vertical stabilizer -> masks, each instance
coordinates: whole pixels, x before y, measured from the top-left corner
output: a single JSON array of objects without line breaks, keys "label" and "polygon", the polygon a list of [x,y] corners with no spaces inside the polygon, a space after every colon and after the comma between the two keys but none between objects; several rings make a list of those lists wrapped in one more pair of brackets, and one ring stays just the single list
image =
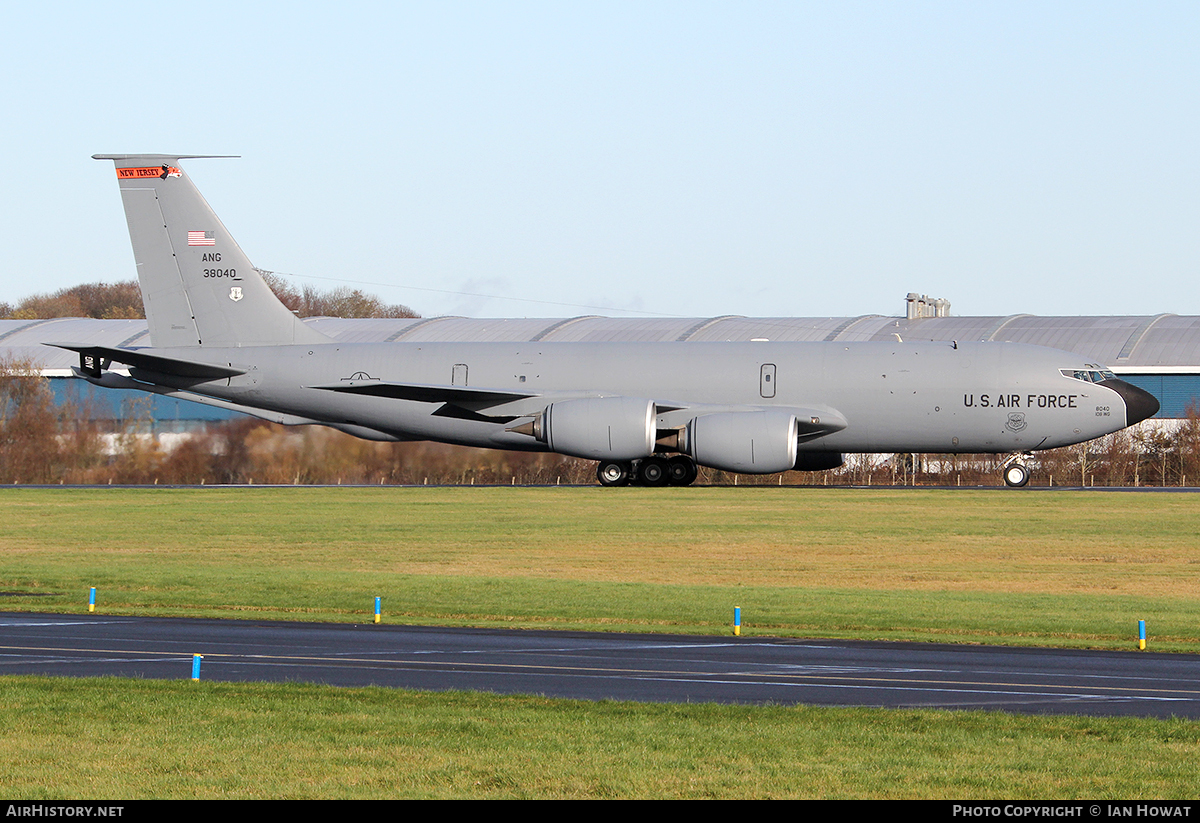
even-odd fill
[{"label": "vertical stabilizer", "polygon": [[227,347],[329,342],[329,338],[303,324],[274,295],[178,163],[189,155],[132,154],[92,156],[114,161],[130,233],[152,344],[156,347]]}]

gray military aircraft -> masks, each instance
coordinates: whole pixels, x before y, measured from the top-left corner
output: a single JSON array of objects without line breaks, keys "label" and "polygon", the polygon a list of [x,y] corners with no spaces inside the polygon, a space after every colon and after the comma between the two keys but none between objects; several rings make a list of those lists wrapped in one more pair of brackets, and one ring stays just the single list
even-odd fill
[{"label": "gray military aircraft", "polygon": [[[845,453],[1008,453],[1003,478],[1011,486],[1025,485],[1030,475],[1020,455],[1090,440],[1145,419],[1158,411],[1156,398],[1069,352],[1012,343],[837,342],[629,343],[343,343],[327,337],[299,320],[277,299],[178,163],[195,155],[94,155],[115,162],[146,311],[151,347],[121,348],[65,342],[51,343],[80,353],[78,375],[99,386],[143,390],[243,412],[280,423],[325,425],[373,441],[429,440],[500,449],[549,451],[597,461],[601,484],[685,485],[695,481],[698,465],[751,474],[835,468]],[[110,369],[113,363],[128,366],[128,377]]]}]

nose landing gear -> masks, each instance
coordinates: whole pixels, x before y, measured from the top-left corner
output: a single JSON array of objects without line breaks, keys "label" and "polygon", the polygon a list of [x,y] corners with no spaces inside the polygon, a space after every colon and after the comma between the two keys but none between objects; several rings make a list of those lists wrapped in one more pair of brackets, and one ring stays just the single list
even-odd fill
[{"label": "nose landing gear", "polygon": [[1011,462],[1004,466],[1003,471],[1003,478],[1006,486],[1016,488],[1023,487],[1029,482],[1030,476],[1030,470],[1020,462],[1016,462],[1020,457],[1015,455]]}]

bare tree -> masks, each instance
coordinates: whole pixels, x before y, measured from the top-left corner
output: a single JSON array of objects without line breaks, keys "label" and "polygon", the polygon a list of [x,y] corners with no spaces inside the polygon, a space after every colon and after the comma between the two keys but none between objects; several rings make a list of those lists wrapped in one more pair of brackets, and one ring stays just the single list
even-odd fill
[{"label": "bare tree", "polygon": [[[51,294],[36,294],[23,299],[14,306],[0,302],[0,319],[41,319],[59,317],[88,317],[100,319],[121,319],[144,318],[143,300],[137,281],[125,281],[114,284],[90,283],[59,290]],[[267,284],[288,309],[301,317],[326,316],[351,318],[420,317],[411,307],[399,304],[386,304],[379,298],[357,289],[338,287],[326,292],[309,286],[298,289],[282,276],[269,272],[260,272]]]},{"label": "bare tree", "polygon": [[0,483],[46,483],[54,479],[59,468],[58,421],[52,395],[46,381],[29,361],[6,359],[0,361]]},{"label": "bare tree", "polygon": [[408,306],[397,304],[386,304],[379,298],[357,289],[338,287],[328,291],[322,291],[310,285],[298,289],[284,277],[272,272],[259,271],[266,283],[289,310],[301,317],[322,316],[348,318],[413,318],[421,316]]},{"label": "bare tree", "polygon": [[115,284],[92,283],[62,289],[51,294],[36,294],[21,300],[15,307],[0,303],[0,318],[19,319],[38,319],[58,317],[89,317],[101,319],[127,319],[144,317],[141,293],[136,281],[128,281]]}]

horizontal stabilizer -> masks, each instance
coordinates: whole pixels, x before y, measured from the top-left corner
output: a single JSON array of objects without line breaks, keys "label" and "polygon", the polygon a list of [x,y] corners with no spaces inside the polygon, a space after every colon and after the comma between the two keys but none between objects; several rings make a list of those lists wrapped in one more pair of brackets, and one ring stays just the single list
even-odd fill
[{"label": "horizontal stabilizer", "polygon": [[97,377],[102,369],[100,363],[108,361],[115,362],[157,373],[186,378],[213,379],[227,378],[243,374],[245,370],[232,367],[188,360],[156,354],[143,349],[128,349],[69,343],[45,343],[52,346],[78,352],[81,356],[81,367],[83,371]]},{"label": "horizontal stabilizer", "polygon": [[120,161],[127,160],[137,160],[141,162],[171,162],[183,159],[238,159],[239,155],[198,155],[176,154],[94,154],[91,159]]},{"label": "horizontal stabilizer", "polygon": [[373,380],[348,380],[333,384],[314,385],[307,388],[354,394],[424,402],[437,402],[459,404],[469,403],[484,406],[514,401],[537,396],[537,392],[522,392],[500,389],[485,389],[446,385],[395,383]]},{"label": "horizontal stabilizer", "polygon": [[397,442],[408,438],[392,433],[356,425],[288,414],[265,409],[261,409],[166,386],[145,383],[134,379],[110,372],[97,377],[88,374],[81,369],[72,367],[76,376],[102,388],[145,391],[171,398],[193,402],[220,409],[236,412],[283,425],[323,425],[363,439],[384,442]]}]

